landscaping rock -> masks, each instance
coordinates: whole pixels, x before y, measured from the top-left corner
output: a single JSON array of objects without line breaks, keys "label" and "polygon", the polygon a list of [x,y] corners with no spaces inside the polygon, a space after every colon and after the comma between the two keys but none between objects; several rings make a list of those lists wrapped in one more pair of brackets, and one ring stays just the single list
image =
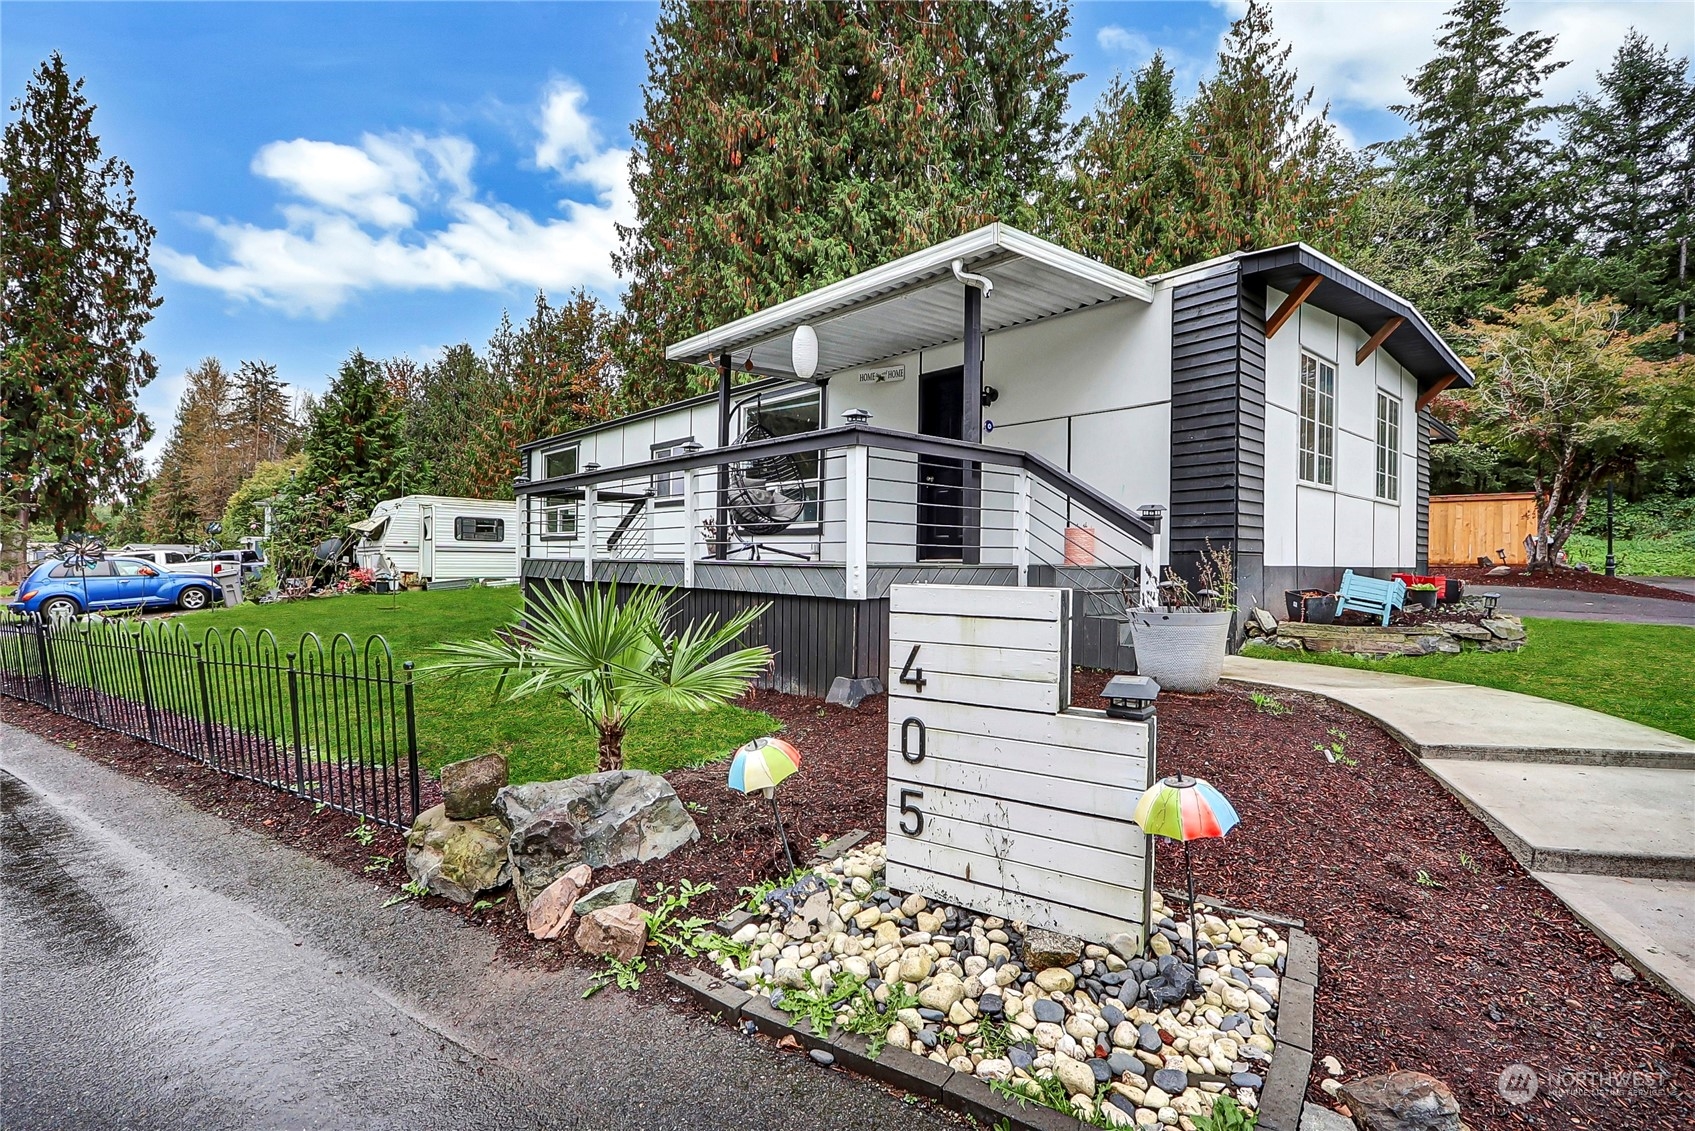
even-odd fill
[{"label": "landscaping rock", "polygon": [[608,956],[627,962],[639,955],[647,942],[646,918],[640,908],[634,903],[624,903],[598,909],[586,915],[575,936],[577,944],[585,953],[595,957]]},{"label": "landscaping rock", "polygon": [[1067,1056],[1060,1056],[1055,1059],[1054,1076],[1070,1095],[1094,1096],[1097,1085],[1095,1073],[1084,1063]]},{"label": "landscaping rock", "polygon": [[499,791],[494,805],[513,827],[508,843],[514,886],[521,906],[527,909],[533,897],[572,867],[583,862],[595,869],[661,858],[699,838],[698,829],[667,781],[650,772],[621,770],[577,776],[568,780],[505,787]]},{"label": "landscaping rock", "polygon": [[454,820],[473,820],[493,815],[495,798],[500,790],[508,784],[508,764],[504,754],[492,753],[448,764],[441,771],[441,786],[446,815]]},{"label": "landscaping rock", "polygon": [[1439,1079],[1420,1072],[1399,1071],[1389,1074],[1366,1077],[1342,1086],[1338,1096],[1347,1105],[1359,1131],[1464,1131],[1458,1103],[1449,1087]]},{"label": "landscaping rock", "polygon": [[1039,928],[1032,928],[1026,933],[1024,941],[1024,960],[1030,969],[1041,970],[1050,967],[1067,967],[1078,962],[1082,956],[1084,945],[1083,940],[1055,931]]},{"label": "landscaping rock", "polygon": [[591,912],[603,908],[634,901],[638,883],[633,879],[626,879],[599,887],[576,900],[574,911],[580,915],[586,915]]},{"label": "landscaping rock", "polygon": [[539,894],[528,909],[526,925],[532,936],[538,939],[553,939],[560,936],[571,920],[579,894],[592,877],[592,870],[586,865],[578,865],[556,880]]},{"label": "landscaping rock", "polygon": [[1254,608],[1249,615],[1250,624],[1257,629],[1261,635],[1270,635],[1278,631],[1278,623],[1274,615],[1264,608]]},{"label": "landscaping rock", "polygon": [[461,904],[470,904],[479,893],[503,886],[511,876],[506,850],[508,827],[497,816],[465,821],[449,819],[442,804],[421,812],[407,835],[405,865],[411,880],[428,888],[431,892]]}]

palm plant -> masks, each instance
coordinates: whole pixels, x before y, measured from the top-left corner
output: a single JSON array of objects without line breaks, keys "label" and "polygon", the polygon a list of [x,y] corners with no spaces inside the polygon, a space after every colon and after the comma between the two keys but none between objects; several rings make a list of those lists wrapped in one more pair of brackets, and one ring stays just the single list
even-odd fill
[{"label": "palm plant", "polygon": [[517,681],[506,697],[516,699],[546,691],[559,692],[598,732],[598,770],[622,769],[622,742],[632,722],[651,705],[700,712],[736,699],[771,662],[772,652],[762,645],[727,651],[770,605],[747,609],[719,625],[716,616],[697,621],[674,633],[670,629],[671,590],[641,586],[620,604],[613,585],[537,589],[527,597],[524,618],[486,640],[443,642],[433,648],[449,657],[425,672],[443,676],[498,674],[497,697],[510,676]]}]

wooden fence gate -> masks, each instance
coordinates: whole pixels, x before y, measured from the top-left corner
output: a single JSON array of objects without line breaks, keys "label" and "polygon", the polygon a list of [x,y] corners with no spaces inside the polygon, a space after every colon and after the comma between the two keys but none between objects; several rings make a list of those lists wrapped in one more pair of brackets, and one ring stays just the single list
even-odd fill
[{"label": "wooden fence gate", "polygon": [[1476,564],[1477,558],[1486,556],[1493,562],[1501,562],[1498,551],[1505,551],[1505,564],[1522,566],[1527,563],[1524,540],[1535,533],[1537,522],[1536,497],[1532,492],[1433,496],[1429,500],[1429,566]]}]

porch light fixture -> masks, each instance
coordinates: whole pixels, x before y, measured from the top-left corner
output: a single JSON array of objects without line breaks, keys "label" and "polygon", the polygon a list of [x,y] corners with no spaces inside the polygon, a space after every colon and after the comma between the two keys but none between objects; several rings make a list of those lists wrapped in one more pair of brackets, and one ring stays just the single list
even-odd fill
[{"label": "porch light fixture", "polygon": [[1483,593],[1484,612],[1486,616],[1494,617],[1500,596],[1498,593]]},{"label": "porch light fixture", "polygon": [[521,474],[514,477],[513,481],[513,485],[515,493],[520,493],[530,484],[531,480],[529,476]]},{"label": "porch light fixture", "polygon": [[811,380],[817,370],[818,360],[818,339],[815,331],[811,326],[803,324],[795,329],[792,340],[791,349],[792,369],[801,380]]},{"label": "porch light fixture", "polygon": [[868,410],[856,407],[844,410],[841,415],[846,424],[853,426],[860,426],[868,424],[872,418],[872,413]]},{"label": "porch light fixture", "polygon": [[1162,504],[1145,504],[1138,509],[1138,514],[1150,527],[1156,531],[1160,529],[1165,508]]},{"label": "porch light fixture", "polygon": [[703,450],[703,445],[696,441],[691,440],[681,445],[681,450],[685,453],[691,455]]},{"label": "porch light fixture", "polygon": [[1112,677],[1101,692],[1101,697],[1107,700],[1108,705],[1105,712],[1108,717],[1135,721],[1146,721],[1156,714],[1156,700],[1160,692],[1159,685],[1151,677],[1120,674]]}]

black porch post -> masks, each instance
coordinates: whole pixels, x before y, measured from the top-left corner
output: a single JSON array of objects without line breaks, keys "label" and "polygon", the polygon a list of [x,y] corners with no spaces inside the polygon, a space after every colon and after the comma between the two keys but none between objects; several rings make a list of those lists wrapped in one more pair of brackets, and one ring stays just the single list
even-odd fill
[{"label": "black porch post", "polygon": [[[976,445],[982,442],[983,347],[981,314],[982,292],[976,286],[966,285],[964,299],[964,336],[961,429],[961,438]],[[963,564],[978,564],[980,560],[981,532],[981,465],[967,460],[963,469],[960,518],[961,530],[961,560]]]},{"label": "black porch post", "polygon": [[[731,384],[732,378],[731,357],[730,352],[721,352],[718,359],[719,380],[718,395],[718,448],[726,449],[730,446]],[[714,556],[721,560],[727,559],[729,548],[727,493],[729,469],[726,463],[717,466],[717,495]]]}]

